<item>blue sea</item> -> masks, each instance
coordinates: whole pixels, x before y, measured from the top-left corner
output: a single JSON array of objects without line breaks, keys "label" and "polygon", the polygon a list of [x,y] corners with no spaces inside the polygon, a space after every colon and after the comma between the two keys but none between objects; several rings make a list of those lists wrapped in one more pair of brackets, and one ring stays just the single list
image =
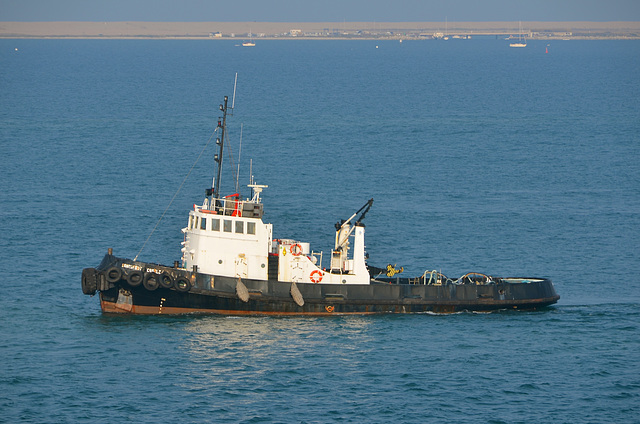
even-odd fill
[{"label": "blue sea", "polygon": [[[464,41],[257,41],[255,48],[244,48],[231,41],[129,40],[0,40],[0,422],[54,423],[161,422],[192,423],[638,423],[640,410],[640,41],[530,41],[526,49],[511,49],[504,40],[478,38]],[[551,277],[561,300],[541,311],[306,318],[195,316],[109,316],[101,314],[98,298],[82,295],[80,280],[82,268],[97,266],[110,246],[116,255],[169,265],[180,258],[181,228],[186,226],[188,210],[201,200],[214,175],[215,128],[225,94],[232,103],[236,72],[237,80],[233,116],[229,118],[229,142],[222,191],[233,194],[237,175],[243,197],[251,175],[264,185],[265,222],[274,223],[274,237],[309,241],[313,250],[330,251],[336,220],[346,219],[372,197],[376,201],[365,219],[369,264],[403,266],[407,277],[436,269],[453,278],[472,271],[499,276]]]}]

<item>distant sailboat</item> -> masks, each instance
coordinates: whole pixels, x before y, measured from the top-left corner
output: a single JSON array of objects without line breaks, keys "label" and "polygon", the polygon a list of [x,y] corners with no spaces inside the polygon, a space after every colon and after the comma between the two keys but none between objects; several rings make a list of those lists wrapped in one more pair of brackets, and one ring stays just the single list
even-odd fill
[{"label": "distant sailboat", "polygon": [[253,43],[252,38],[252,34],[253,33],[249,32],[249,36],[250,40],[242,43],[242,46],[247,47],[251,47],[255,46],[255,43]]},{"label": "distant sailboat", "polygon": [[522,25],[520,21],[519,26],[519,33],[518,42],[512,43],[510,43],[510,47],[525,47],[527,46],[526,42],[526,38],[523,33],[522,29]]}]

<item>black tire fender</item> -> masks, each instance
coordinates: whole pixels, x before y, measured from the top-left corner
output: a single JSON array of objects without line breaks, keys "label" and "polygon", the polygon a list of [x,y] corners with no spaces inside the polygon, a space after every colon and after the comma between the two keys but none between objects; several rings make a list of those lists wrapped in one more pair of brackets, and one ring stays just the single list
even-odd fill
[{"label": "black tire fender", "polygon": [[119,267],[110,267],[106,272],[106,276],[107,282],[112,283],[118,282],[118,281],[122,279],[123,275],[123,270]]},{"label": "black tire fender", "polygon": [[133,271],[127,275],[126,279],[128,283],[131,287],[136,287],[141,286],[139,285],[143,283],[144,277],[144,273],[143,275],[142,271],[135,270]]},{"label": "black tire fender", "polygon": [[144,276],[143,285],[147,290],[152,291],[156,290],[160,285],[159,284],[159,277],[157,274],[153,273],[146,273]]},{"label": "black tire fender", "polygon": [[97,281],[98,275],[97,271],[93,268],[85,268],[82,272],[82,290],[84,294],[93,296],[96,292],[97,288]]},{"label": "black tire fender", "polygon": [[173,287],[174,282],[173,278],[170,274],[166,273],[163,273],[163,274],[159,276],[159,280],[158,280],[161,287],[169,289],[169,288]]},{"label": "black tire fender", "polygon": [[188,292],[191,288],[191,284],[190,280],[185,277],[181,277],[177,278],[174,284],[175,289],[180,292]]}]

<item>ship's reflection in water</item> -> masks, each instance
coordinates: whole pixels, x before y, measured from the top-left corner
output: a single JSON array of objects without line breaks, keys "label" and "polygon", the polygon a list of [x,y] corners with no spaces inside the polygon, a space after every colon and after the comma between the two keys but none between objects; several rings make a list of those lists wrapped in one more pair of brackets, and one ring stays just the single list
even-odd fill
[{"label": "ship's reflection in water", "polygon": [[197,318],[185,326],[184,351],[186,380],[184,388],[192,391],[205,390],[214,384],[238,394],[248,389],[253,394],[277,390],[284,385],[310,384],[319,379],[330,378],[338,368],[343,372],[356,372],[360,363],[364,360],[375,344],[374,339],[380,336],[379,330],[375,336],[369,331],[372,325],[380,330],[380,326],[375,324],[377,317],[281,318],[267,317],[209,317]]}]

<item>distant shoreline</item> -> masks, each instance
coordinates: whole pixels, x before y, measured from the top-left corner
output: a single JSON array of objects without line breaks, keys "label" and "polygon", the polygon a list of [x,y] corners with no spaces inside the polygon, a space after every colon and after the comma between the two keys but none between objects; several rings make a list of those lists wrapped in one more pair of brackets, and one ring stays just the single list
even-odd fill
[{"label": "distant shoreline", "polygon": [[[517,36],[519,32],[519,22],[299,22],[295,23],[287,22],[0,22],[0,38],[11,39],[184,39],[242,40],[250,37],[256,39],[403,39],[417,39],[491,37],[501,38]],[[521,31],[530,39],[640,39],[640,22],[523,22]]]}]

